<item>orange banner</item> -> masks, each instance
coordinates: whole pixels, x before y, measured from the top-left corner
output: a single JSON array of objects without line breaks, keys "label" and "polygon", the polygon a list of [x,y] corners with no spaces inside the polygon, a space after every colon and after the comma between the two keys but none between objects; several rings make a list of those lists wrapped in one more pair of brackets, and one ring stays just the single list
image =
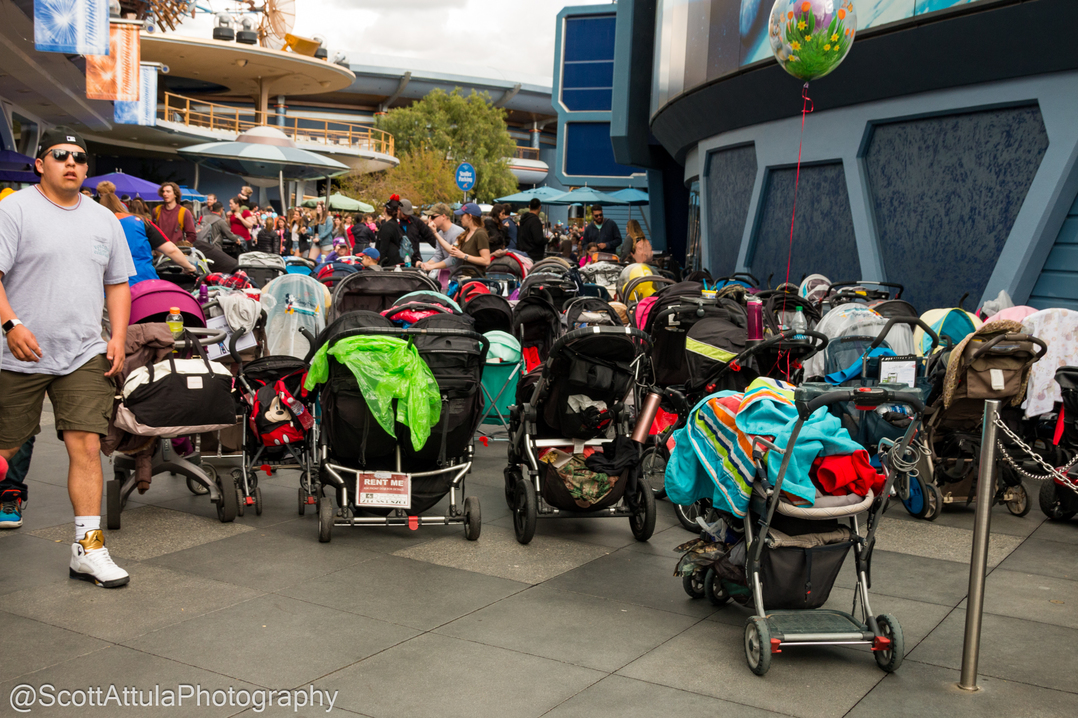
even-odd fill
[{"label": "orange banner", "polygon": [[114,24],[110,24],[110,55],[86,55],[86,95],[88,99],[123,101],[135,102],[139,100],[139,71],[140,55],[139,26],[131,24]]}]

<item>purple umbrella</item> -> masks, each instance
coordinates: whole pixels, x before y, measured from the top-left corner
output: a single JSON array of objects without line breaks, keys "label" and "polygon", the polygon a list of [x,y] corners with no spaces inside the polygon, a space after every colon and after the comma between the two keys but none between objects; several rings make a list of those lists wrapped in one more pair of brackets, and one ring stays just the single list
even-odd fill
[{"label": "purple umbrella", "polygon": [[34,162],[33,158],[11,150],[4,150],[0,152],[0,170],[5,171],[22,171],[27,170],[33,166]]},{"label": "purple umbrella", "polygon": [[138,196],[145,200],[158,201],[158,192],[160,185],[120,172],[116,172],[94,177],[87,177],[82,186],[96,192],[96,187],[99,182],[110,181],[116,186],[116,193],[119,197],[123,195]]}]

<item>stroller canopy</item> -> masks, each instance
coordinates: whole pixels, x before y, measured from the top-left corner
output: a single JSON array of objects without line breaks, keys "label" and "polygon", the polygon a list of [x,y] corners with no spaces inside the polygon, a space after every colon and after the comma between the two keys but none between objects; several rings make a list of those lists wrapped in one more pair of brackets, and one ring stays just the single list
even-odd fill
[{"label": "stroller canopy", "polygon": [[[889,320],[864,304],[848,303],[836,307],[827,313],[816,327],[816,331],[822,333],[829,339],[836,339],[849,336],[858,336],[876,338],[886,325]],[[913,333],[909,325],[895,324],[885,338],[887,345],[898,355],[914,354],[914,344]],[[804,363],[806,377],[823,377],[826,373],[826,351],[809,357]],[[930,346],[932,338],[927,338]]]},{"label": "stroller canopy", "polygon": [[[921,316],[922,321],[930,326],[939,337],[943,347],[949,338],[952,345],[957,345],[965,338],[979,329],[983,323],[974,314],[958,308],[930,310]],[[917,354],[924,355],[930,351],[932,342],[930,337],[921,329],[917,328],[914,334],[914,338]]]},{"label": "stroller canopy", "polygon": [[286,274],[268,283],[262,291],[261,302],[267,316],[266,329],[269,355],[285,355],[301,359],[307,356],[310,349],[309,341],[300,333],[300,328],[305,328],[316,337],[325,327],[330,292],[321,283],[308,276],[296,274]]},{"label": "stroller canopy", "polygon": [[366,270],[354,273],[338,281],[333,291],[333,306],[331,319],[352,311],[365,310],[380,312],[390,308],[403,296],[409,293],[423,290],[440,294],[439,287],[429,276],[418,271],[378,271]]},{"label": "stroller canopy", "polygon": [[172,307],[179,308],[187,327],[204,327],[206,320],[201,305],[187,292],[174,283],[164,280],[146,280],[131,286],[131,314],[129,323],[134,324],[150,322],[164,322]]}]

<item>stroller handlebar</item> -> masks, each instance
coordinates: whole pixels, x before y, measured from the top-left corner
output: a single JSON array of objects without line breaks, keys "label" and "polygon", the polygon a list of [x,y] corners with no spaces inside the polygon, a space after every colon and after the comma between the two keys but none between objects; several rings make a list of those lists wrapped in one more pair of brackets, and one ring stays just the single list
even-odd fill
[{"label": "stroller handlebar", "polygon": [[925,409],[922,399],[915,392],[895,391],[876,386],[845,389],[838,389],[816,396],[807,402],[802,399],[796,399],[795,402],[799,416],[802,420],[806,420],[818,409],[824,406],[852,401],[860,408],[873,408],[885,404],[904,404],[910,407],[918,414],[923,414]]},{"label": "stroller handlebar", "polygon": [[650,351],[652,346],[649,335],[635,327],[621,326],[591,326],[571,331],[565,334],[556,341],[551,350],[551,355],[557,352],[565,345],[589,335],[596,334],[625,335],[642,344],[645,352]]},{"label": "stroller handlebar", "polygon": [[[480,343],[484,355],[489,351],[490,340],[482,334],[473,331],[443,328],[421,329],[392,327],[358,327],[344,332],[334,337],[334,341],[354,336],[373,335],[410,336],[453,336],[473,339]],[[309,363],[317,349],[314,338],[306,335],[311,343],[311,353],[307,359]]]},{"label": "stroller handlebar", "polygon": [[930,354],[934,353],[940,343],[940,339],[937,333],[926,323],[919,318],[895,316],[890,318],[884,328],[877,336],[868,349],[870,351],[880,346],[885,340],[892,328],[896,324],[905,324],[918,327],[931,337],[932,343]]}]

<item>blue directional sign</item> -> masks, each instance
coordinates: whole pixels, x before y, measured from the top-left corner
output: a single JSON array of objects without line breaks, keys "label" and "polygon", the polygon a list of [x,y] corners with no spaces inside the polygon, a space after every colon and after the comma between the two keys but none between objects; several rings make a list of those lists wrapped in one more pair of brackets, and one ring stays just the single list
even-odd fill
[{"label": "blue directional sign", "polygon": [[460,164],[456,169],[455,174],[455,180],[458,188],[465,192],[470,191],[474,186],[476,182],[476,172],[474,167],[470,164],[465,162]]}]

